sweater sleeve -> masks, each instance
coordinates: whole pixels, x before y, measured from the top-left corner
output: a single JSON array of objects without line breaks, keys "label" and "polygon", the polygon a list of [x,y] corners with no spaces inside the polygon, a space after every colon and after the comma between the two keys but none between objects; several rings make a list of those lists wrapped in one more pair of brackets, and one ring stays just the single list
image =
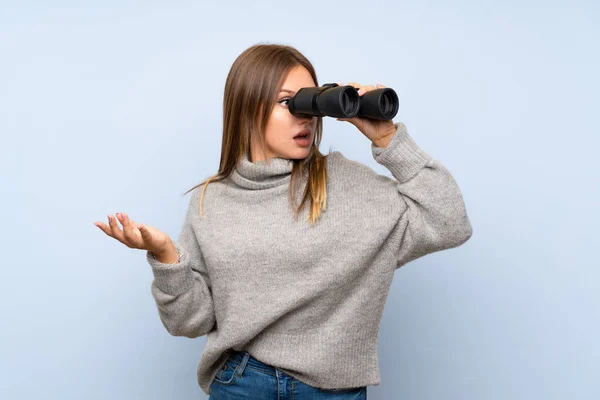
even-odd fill
[{"label": "sweater sleeve", "polygon": [[424,255],[443,250],[460,246],[472,236],[472,227],[467,214],[461,191],[449,171],[437,160],[430,156],[418,146],[408,133],[404,123],[396,123],[396,131],[387,147],[381,148],[371,144],[372,152],[374,159],[389,170],[397,181],[396,187],[403,204],[396,229],[398,241],[396,251],[397,268]]},{"label": "sweater sleeve", "polygon": [[181,232],[175,244],[180,256],[179,262],[174,264],[161,263],[147,250],[146,257],[151,267],[154,277],[151,287],[151,292],[156,303],[161,321],[169,333],[175,336],[185,336],[191,338],[202,336],[211,331],[216,320],[214,310],[210,279],[194,228],[193,222],[199,218],[199,190],[195,189],[192,193]]}]

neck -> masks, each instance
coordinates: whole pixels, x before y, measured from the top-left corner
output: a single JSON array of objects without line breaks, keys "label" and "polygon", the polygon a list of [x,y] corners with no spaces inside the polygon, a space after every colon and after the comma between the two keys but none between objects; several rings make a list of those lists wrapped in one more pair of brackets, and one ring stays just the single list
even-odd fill
[{"label": "neck", "polygon": [[238,162],[236,168],[231,176],[232,181],[241,187],[251,190],[257,190],[270,188],[289,184],[291,177],[291,173],[293,166],[293,160],[279,157],[272,157],[268,159],[259,160],[251,162],[248,154],[244,154]]}]

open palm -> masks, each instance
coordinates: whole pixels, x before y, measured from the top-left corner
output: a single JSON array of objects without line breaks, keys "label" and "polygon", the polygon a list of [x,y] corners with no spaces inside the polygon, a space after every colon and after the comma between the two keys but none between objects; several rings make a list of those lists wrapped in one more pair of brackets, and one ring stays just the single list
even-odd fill
[{"label": "open palm", "polygon": [[[109,214],[108,217],[109,225],[101,222],[93,223],[109,236],[119,241],[128,247],[133,248],[147,250],[152,252],[158,254],[164,251],[172,241],[168,235],[156,228],[149,225],[138,223],[132,220],[124,213],[116,213],[117,218]],[[117,221],[121,223],[122,230],[117,222]]]}]

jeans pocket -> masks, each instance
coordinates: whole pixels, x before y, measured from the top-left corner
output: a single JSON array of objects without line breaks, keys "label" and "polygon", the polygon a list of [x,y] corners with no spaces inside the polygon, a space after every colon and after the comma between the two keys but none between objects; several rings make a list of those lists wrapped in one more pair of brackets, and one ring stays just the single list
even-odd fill
[{"label": "jeans pocket", "polygon": [[230,385],[234,383],[237,376],[236,371],[239,365],[239,362],[229,359],[228,359],[223,366],[215,376],[214,381],[224,385]]},{"label": "jeans pocket", "polygon": [[327,389],[321,388],[320,390],[327,393],[358,393],[362,391],[363,387],[356,387],[352,388],[348,388],[332,389]]}]

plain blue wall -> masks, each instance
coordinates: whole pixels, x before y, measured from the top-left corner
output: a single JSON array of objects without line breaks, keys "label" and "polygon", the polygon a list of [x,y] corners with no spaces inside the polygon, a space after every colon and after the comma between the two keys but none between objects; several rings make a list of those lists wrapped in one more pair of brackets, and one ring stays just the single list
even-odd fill
[{"label": "plain blue wall", "polygon": [[[418,144],[450,169],[462,190],[475,234],[464,246],[424,257],[397,270],[383,316],[379,352],[382,384],[369,387],[369,399],[598,399],[599,325],[599,187],[599,5],[591,1],[433,1],[259,2],[231,1],[207,5],[196,2],[97,1],[90,7],[74,1],[0,3],[0,131],[2,135],[2,302],[0,390],[4,399],[205,399],[196,381],[196,366],[206,338],[173,337],[162,327],[150,290],[152,275],[143,252],[127,248],[92,225],[109,213],[126,212],[135,220],[156,226],[177,238],[189,198],[181,194],[217,170],[220,154],[224,81],[231,64],[244,49],[258,42],[292,44],[313,62],[320,82],[379,82],[398,91],[401,106],[395,121],[403,121]],[[326,117],[321,151],[337,150],[385,175],[390,173],[372,159],[369,141],[352,125]]]}]

